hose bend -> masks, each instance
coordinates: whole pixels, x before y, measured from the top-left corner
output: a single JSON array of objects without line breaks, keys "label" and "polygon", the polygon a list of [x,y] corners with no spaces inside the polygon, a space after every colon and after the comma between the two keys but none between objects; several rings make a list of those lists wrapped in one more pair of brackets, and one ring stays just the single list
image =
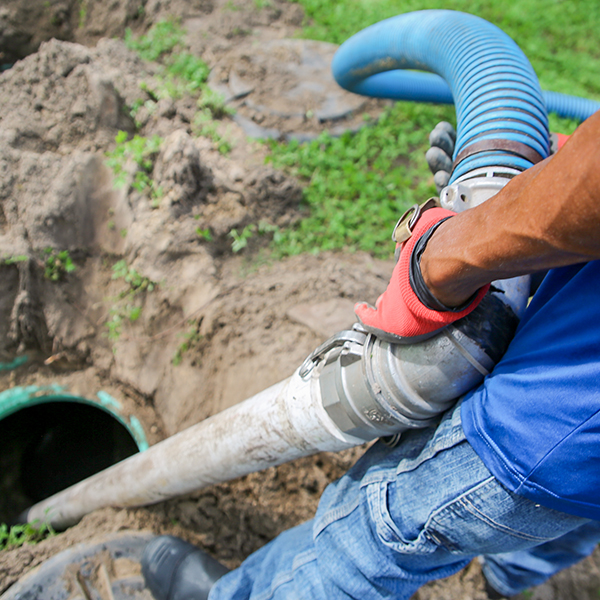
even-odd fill
[{"label": "hose bend", "polygon": [[[440,76],[430,73],[396,70],[374,74],[356,87],[353,91],[367,96],[386,99],[443,104],[453,104],[454,100],[449,86]],[[570,118],[582,122],[600,109],[600,102],[589,99],[552,91],[541,90],[548,113],[556,113],[559,117]]]},{"label": "hose bend", "polygon": [[511,38],[494,25],[476,16],[450,10],[424,10],[392,17],[369,27],[350,38],[337,51],[332,64],[333,75],[339,85],[350,91],[364,95],[377,96],[377,87],[388,81],[380,74],[400,69],[417,69],[436,73],[447,82],[456,106],[457,120],[457,139],[454,155],[455,165],[450,182],[474,170],[489,167],[502,167],[523,171],[549,155],[549,137],[546,105],[536,75],[527,58]]}]

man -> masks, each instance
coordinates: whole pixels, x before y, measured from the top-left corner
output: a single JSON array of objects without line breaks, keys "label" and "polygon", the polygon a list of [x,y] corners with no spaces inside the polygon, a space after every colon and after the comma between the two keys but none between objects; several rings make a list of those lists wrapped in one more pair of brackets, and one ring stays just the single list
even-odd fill
[{"label": "man", "polygon": [[[200,551],[174,538],[157,538],[147,549],[142,566],[148,583],[158,600],[191,598],[230,599],[408,599],[423,583],[455,573],[480,555],[491,598],[511,595],[537,584],[592,552],[600,537],[600,260],[600,116],[599,112],[584,123],[558,153],[513,179],[502,191],[481,206],[457,215],[436,207],[423,213],[403,249],[388,288],[374,309],[362,303],[355,308],[360,319],[369,328],[404,337],[429,333],[474,307],[486,285],[495,280],[550,270],[533,298],[505,356],[479,388],[469,393],[432,428],[405,433],[395,449],[376,443],[346,475],[325,490],[314,520],[280,535],[230,573]],[[405,268],[416,246],[420,254],[416,268],[423,284],[416,289]]]}]

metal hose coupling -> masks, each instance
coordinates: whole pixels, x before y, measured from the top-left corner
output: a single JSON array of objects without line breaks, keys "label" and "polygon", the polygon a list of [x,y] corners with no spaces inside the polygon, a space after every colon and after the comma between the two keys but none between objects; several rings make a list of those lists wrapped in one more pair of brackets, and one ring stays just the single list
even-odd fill
[{"label": "metal hose coupling", "polygon": [[528,294],[522,286],[529,282],[518,280],[508,280],[495,283],[480,305],[468,316],[447,327],[430,339],[410,345],[388,343],[365,331],[360,324],[355,324],[352,329],[338,333],[316,349],[304,362],[299,372],[301,378],[318,377],[322,405],[331,420],[344,434],[367,441],[380,437],[396,436],[407,429],[428,427],[443,412],[447,410],[465,393],[479,384],[505,352],[518,324],[523,305],[520,299]]}]

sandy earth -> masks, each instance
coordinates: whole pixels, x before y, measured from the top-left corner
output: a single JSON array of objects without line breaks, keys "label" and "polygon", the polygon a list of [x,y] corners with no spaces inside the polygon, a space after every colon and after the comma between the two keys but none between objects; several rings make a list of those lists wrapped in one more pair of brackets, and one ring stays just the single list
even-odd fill
[{"label": "sandy earth", "polygon": [[[337,93],[320,74],[309,86],[302,76],[321,61],[325,70],[334,47],[291,39],[305,18],[299,5],[275,0],[259,11],[252,0],[231,2],[166,0],[99,2],[94,0],[39,2],[9,0],[0,7],[0,63],[23,58],[0,79],[0,258],[23,256],[28,259],[0,266],[0,363],[27,351],[32,358],[26,366],[0,374],[0,388],[56,382],[81,395],[104,388],[140,418],[152,444],[287,377],[317,344],[353,321],[352,302],[363,299],[374,300],[385,287],[392,265],[361,254],[326,253],[270,263],[261,251],[268,241],[257,235],[240,255],[232,253],[229,232],[261,219],[282,227],[301,216],[299,183],[264,164],[265,149],[246,135],[312,137],[325,128],[335,131],[357,127],[365,111],[376,115],[383,104]],[[130,510],[104,509],[89,515],[68,531],[36,545],[0,552],[0,594],[29,570],[72,544],[124,530],[169,532],[199,544],[231,567],[282,531],[311,517],[326,483],[340,476],[363,452],[361,448],[336,455],[319,455],[149,508]],[[157,208],[146,195],[128,186],[117,191],[101,154],[113,148],[118,129],[134,133],[135,126],[125,107],[144,97],[139,83],[155,86],[158,66],[143,62],[117,39],[128,25],[138,32],[170,14],[179,17],[188,30],[187,44],[212,67],[211,85],[225,93],[238,112],[219,126],[234,143],[231,153],[223,157],[209,139],[198,137],[193,125],[194,99],[161,100],[153,111],[142,109],[136,116],[140,135],[164,137],[152,175],[165,194]],[[535,600],[592,599],[600,589],[600,558],[598,554],[532,591]],[[156,285],[131,300],[141,311],[138,321],[123,320],[118,340],[108,339],[106,323],[122,306],[127,284],[112,278],[112,268],[121,258]],[[475,562],[457,576],[424,587],[415,599],[485,600],[479,565]],[[77,269],[54,283],[44,277],[44,248],[69,249]],[[197,229],[212,231],[210,242],[198,235]]]}]

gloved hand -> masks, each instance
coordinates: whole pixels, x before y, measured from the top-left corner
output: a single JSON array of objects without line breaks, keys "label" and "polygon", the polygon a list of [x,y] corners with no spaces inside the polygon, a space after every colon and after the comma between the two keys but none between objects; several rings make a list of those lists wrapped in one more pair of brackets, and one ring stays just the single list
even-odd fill
[{"label": "gloved hand", "polygon": [[434,176],[434,182],[439,195],[443,188],[447,186],[449,181],[452,170],[452,158],[454,151],[456,136],[456,132],[450,123],[444,121],[437,124],[431,132],[429,136],[430,147],[425,156],[429,167]]},{"label": "gloved hand", "polygon": [[[448,185],[452,170],[452,158],[454,151],[456,139],[456,132],[450,123],[443,121],[438,123],[431,132],[429,136],[430,147],[425,156],[429,167],[434,176],[434,181],[438,194]],[[551,142],[550,155],[555,154],[571,136],[558,133],[550,133],[550,144]]]},{"label": "gloved hand", "polygon": [[558,150],[562,148],[562,147],[571,136],[566,134],[554,133],[550,132],[550,155],[555,154]]},{"label": "gloved hand", "polygon": [[411,225],[412,235],[401,245],[399,258],[387,289],[378,299],[374,308],[366,303],[356,303],[355,312],[362,325],[369,331],[384,340],[394,343],[412,343],[430,337],[449,324],[465,316],[474,310],[489,289],[489,285],[482,288],[465,305],[455,308],[446,307],[437,301],[427,289],[420,272],[419,260],[429,238],[441,223],[456,214],[451,211],[436,207],[422,212]]}]

